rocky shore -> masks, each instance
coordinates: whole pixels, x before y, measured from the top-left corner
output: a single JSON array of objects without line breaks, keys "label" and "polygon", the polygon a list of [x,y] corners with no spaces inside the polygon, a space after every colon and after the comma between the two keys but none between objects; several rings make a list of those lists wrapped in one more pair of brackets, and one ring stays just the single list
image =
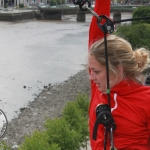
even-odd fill
[{"label": "rocky shore", "polygon": [[89,97],[90,95],[90,83],[88,77],[88,73],[87,69],[84,69],[77,73],[76,75],[72,76],[67,80],[59,84],[52,85],[54,86],[49,85],[46,87],[44,87],[43,91],[37,96],[33,102],[30,102],[29,107],[25,108],[20,108],[21,112],[17,118],[15,118],[9,122],[7,130],[5,136],[3,137],[8,145],[12,147],[15,147],[15,145],[20,145],[24,139],[25,135],[30,134],[34,131],[38,129],[38,130],[42,130],[45,119],[50,118],[52,118],[51,119],[56,117],[61,116],[62,109],[63,109],[66,103],[70,101],[74,101],[79,93],[83,93],[88,95]]}]

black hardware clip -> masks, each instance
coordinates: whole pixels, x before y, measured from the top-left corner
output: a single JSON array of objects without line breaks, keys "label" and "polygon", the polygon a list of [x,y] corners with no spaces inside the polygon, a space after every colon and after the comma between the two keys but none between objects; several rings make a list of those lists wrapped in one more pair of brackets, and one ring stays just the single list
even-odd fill
[{"label": "black hardware clip", "polygon": [[104,125],[107,129],[111,129],[111,127],[114,131],[116,128],[116,124],[115,126],[114,120],[112,116],[111,111],[109,105],[105,104],[99,104],[96,108],[96,115],[97,117],[94,125],[93,134],[93,139],[96,140],[97,138],[97,132],[99,124],[100,124]]},{"label": "black hardware clip", "polygon": [[84,9],[83,6],[87,3],[89,8],[90,6],[91,8],[91,1],[89,0],[73,0],[73,2],[75,5],[79,5],[80,10],[85,11],[89,10],[85,7]]},{"label": "black hardware clip", "polygon": [[97,18],[97,23],[99,27],[102,31],[103,33],[107,34],[108,33],[109,34],[114,32],[115,28],[115,22],[111,19],[106,16],[106,15],[103,15],[99,16],[100,20],[98,19]]}]

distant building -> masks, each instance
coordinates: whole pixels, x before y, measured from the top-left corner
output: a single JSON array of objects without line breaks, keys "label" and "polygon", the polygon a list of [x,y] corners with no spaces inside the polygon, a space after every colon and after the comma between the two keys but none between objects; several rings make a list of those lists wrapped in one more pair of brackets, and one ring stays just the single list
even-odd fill
[{"label": "distant building", "polygon": [[4,6],[4,4],[7,4],[9,6],[19,6],[19,4],[24,4],[24,6],[31,6],[29,5],[33,6],[31,5],[37,5],[39,3],[43,3],[47,4],[48,2],[48,0],[0,0],[0,6]]}]

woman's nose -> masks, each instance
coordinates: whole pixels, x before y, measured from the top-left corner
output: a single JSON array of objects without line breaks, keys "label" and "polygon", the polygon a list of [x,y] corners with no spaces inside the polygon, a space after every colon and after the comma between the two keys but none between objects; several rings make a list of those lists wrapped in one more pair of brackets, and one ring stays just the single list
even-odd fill
[{"label": "woman's nose", "polygon": [[90,80],[94,80],[95,78],[93,73],[94,72],[90,70],[89,77]]}]

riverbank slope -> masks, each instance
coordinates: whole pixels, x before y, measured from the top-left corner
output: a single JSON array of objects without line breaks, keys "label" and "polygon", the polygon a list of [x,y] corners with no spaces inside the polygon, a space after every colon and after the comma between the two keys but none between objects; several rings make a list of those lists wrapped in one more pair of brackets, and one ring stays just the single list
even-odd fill
[{"label": "riverbank slope", "polygon": [[30,134],[34,131],[38,129],[38,130],[42,130],[45,119],[50,118],[52,118],[51,119],[56,117],[61,116],[62,109],[63,109],[66,103],[70,101],[74,101],[79,93],[83,93],[88,95],[89,97],[90,95],[90,83],[88,77],[88,73],[87,69],[84,69],[77,73],[76,75],[72,76],[67,80],[59,84],[56,84],[52,86],[50,85],[46,86],[41,93],[37,96],[33,102],[31,102],[27,108],[21,108],[21,112],[18,117],[13,119],[8,125],[8,128],[5,135],[6,143],[10,146],[17,145],[15,144],[20,145],[24,139],[25,135]]}]

